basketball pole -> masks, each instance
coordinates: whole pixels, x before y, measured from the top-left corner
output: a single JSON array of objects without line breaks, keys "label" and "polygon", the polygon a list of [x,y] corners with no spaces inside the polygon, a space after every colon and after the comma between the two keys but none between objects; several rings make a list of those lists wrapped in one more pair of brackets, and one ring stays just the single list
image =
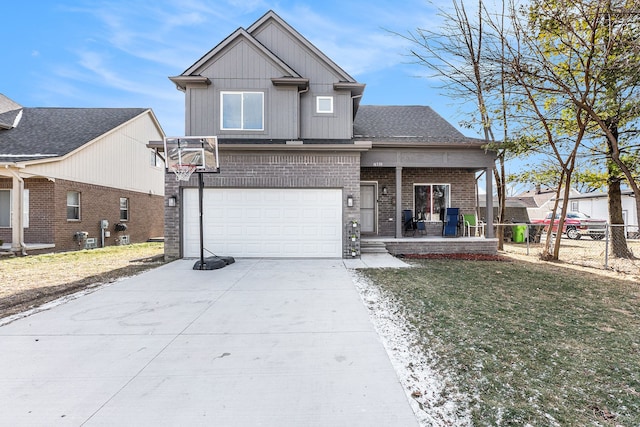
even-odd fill
[{"label": "basketball pole", "polygon": [[204,186],[203,173],[198,171],[198,181],[199,189],[198,187],[199,201],[199,219],[200,257],[200,270],[205,270],[206,268],[204,260],[204,244],[203,221],[203,194]]}]

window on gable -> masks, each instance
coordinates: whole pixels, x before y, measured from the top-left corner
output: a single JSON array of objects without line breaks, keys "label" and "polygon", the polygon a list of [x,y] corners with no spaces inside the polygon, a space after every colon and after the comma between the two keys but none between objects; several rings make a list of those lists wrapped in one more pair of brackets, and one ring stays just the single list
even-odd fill
[{"label": "window on gable", "polygon": [[245,130],[260,131],[264,130],[264,94],[261,92],[221,92],[221,129],[226,130]]},{"label": "window on gable", "polygon": [[327,114],[333,113],[333,96],[316,96],[316,113]]},{"label": "window on gable", "polygon": [[120,221],[128,221],[129,219],[129,199],[127,198],[120,198]]},{"label": "window on gable", "polygon": [[67,220],[80,220],[80,193],[75,191],[68,191],[67,194]]},{"label": "window on gable", "polygon": [[450,205],[450,184],[414,184],[414,215],[421,219],[435,221],[440,220],[440,213]]}]

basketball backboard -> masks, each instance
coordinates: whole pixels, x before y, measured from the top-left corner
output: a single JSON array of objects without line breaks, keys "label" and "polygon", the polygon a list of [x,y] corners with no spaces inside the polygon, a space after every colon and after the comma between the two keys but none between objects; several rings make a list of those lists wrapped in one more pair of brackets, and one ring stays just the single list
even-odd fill
[{"label": "basketball backboard", "polygon": [[195,172],[206,173],[219,173],[219,167],[218,144],[217,137],[213,136],[181,136],[179,137],[166,137],[164,141],[165,163],[168,171],[173,172],[177,165],[195,165]]}]

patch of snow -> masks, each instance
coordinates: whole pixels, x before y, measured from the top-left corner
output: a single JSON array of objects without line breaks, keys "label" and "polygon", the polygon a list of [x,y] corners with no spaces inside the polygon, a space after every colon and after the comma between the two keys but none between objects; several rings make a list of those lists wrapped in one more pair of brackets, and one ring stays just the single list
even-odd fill
[{"label": "patch of snow", "polygon": [[354,284],[369,312],[370,317],[383,343],[418,421],[421,426],[472,426],[469,397],[460,392],[451,376],[443,369],[438,367],[439,357],[433,350],[426,350],[420,343],[421,339],[402,314],[396,303],[382,293],[358,272],[352,271]]}]

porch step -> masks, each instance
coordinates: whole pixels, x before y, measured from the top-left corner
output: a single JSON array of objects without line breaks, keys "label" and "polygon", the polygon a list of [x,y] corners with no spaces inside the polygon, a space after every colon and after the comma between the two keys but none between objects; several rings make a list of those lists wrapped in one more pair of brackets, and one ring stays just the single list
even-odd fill
[{"label": "porch step", "polygon": [[361,253],[363,254],[370,253],[368,254],[375,253],[388,253],[385,243],[380,241],[370,241],[362,240],[360,245]]}]

